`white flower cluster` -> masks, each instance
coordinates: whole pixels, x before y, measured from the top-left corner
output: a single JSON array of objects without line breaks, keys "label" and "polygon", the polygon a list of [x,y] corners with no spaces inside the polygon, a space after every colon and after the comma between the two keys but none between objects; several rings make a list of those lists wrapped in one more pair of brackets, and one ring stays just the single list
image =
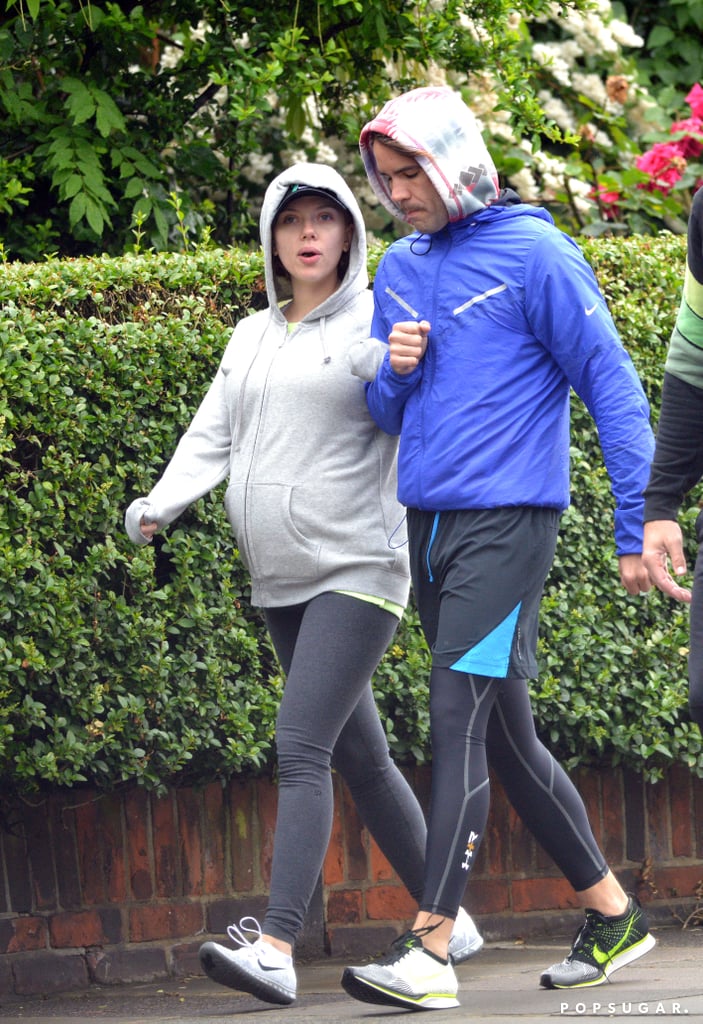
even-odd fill
[{"label": "white flower cluster", "polygon": [[558,5],[554,4],[546,14],[536,19],[542,23],[553,22],[578,45],[580,53],[585,56],[601,57],[605,55],[617,55],[623,47],[641,47],[644,41],[636,34],[630,25],[613,17],[610,0],[596,0],[588,11],[569,10],[563,15]]},{"label": "white flower cluster", "polygon": [[[564,134],[580,133],[595,147],[605,150],[612,149],[612,141],[604,130],[593,123],[583,123],[575,108],[569,105],[567,89],[581,96],[605,113],[621,115],[627,106],[627,115],[637,135],[644,129],[646,111],[652,104],[645,92],[633,86],[633,77],[623,70],[623,47],[642,47],[643,41],[628,24],[613,17],[611,0],[595,0],[589,11],[570,10],[565,14],[556,3],[544,14],[533,19],[533,23],[553,26],[556,39],[535,42],[532,48],[533,59],[549,73],[557,88],[553,91],[543,90],[538,94],[538,100],[548,119],[554,122]],[[508,180],[525,202],[540,203],[568,196],[571,207],[585,214],[592,209],[591,191],[593,183],[569,177],[566,160],[543,151],[532,153],[529,143],[515,138],[505,112],[495,112],[497,96],[491,83],[484,74],[468,80],[471,107],[484,124],[489,149],[492,140],[499,144],[511,143],[524,153],[525,165]]]},{"label": "white flower cluster", "polygon": [[273,156],[269,153],[265,154],[253,152],[249,156],[245,167],[244,172],[248,180],[258,185],[266,185],[271,178],[273,166]]},{"label": "white flower cluster", "polygon": [[489,40],[489,35],[486,29],[462,12],[459,15],[459,25],[464,30],[475,40],[480,42]]},{"label": "white flower cluster", "polygon": [[558,83],[566,86],[570,86],[571,69],[576,59],[581,52],[577,43],[572,40],[564,42],[536,43],[533,48],[533,57],[541,65],[547,68]]}]

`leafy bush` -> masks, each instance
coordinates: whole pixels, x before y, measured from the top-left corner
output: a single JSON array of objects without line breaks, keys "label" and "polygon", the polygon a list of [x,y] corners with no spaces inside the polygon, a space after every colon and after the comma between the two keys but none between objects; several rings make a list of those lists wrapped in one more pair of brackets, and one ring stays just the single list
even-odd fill
[{"label": "leafy bush", "polygon": [[668,136],[671,123],[685,117],[685,96],[703,76],[700,0],[677,0],[674,4],[600,0],[397,0],[271,1],[265,5],[204,0],[161,0],[125,4],[59,0],[6,0],[0,20],[0,116],[6,129],[0,139],[0,239],[10,257],[30,261],[50,252],[66,256],[126,252],[136,232],[150,249],[180,249],[183,238],[227,244],[255,239],[257,213],[270,175],[300,158],[332,162],[357,188],[369,228],[394,238],[394,222],[370,194],[358,151],[359,129],[387,98],[412,87],[445,81],[459,89],[477,114],[500,174],[529,202],[540,201],[571,232],[656,232],[661,225],[684,231],[691,193],[703,169],[690,147],[677,160],[676,187],[669,192],[646,188],[648,175],[637,170],[637,157]]},{"label": "leafy bush", "polygon": [[279,683],[257,619],[246,603],[247,584],[223,515],[221,494],[198,503],[156,549],[136,550],[125,538],[121,519],[130,498],[149,489],[208,384],[229,328],[259,286],[259,263],[247,255],[203,252],[193,257],[141,258],[5,266],[0,324],[4,381],[0,395],[0,604],[4,626],[0,646],[0,764],[6,787],[91,782],[106,786],[134,777],[152,787],[173,776],[185,779],[258,767],[268,758]]},{"label": "leafy bush", "polygon": [[[337,0],[333,2],[272,0],[265,5],[204,0],[161,0],[125,4],[56,0],[6,0],[0,20],[0,115],[6,128],[0,140],[0,237],[11,258],[31,261],[50,251],[65,256],[126,252],[136,227],[150,248],[178,249],[183,231],[191,239],[215,238],[221,246],[256,237],[256,215],[272,173],[300,159],[340,160],[358,176],[362,170],[357,144],[360,128],[391,94],[435,79],[440,69],[495,69],[503,105],[531,135],[542,125],[555,138],[533,96],[533,61],[515,48],[520,37],[512,25],[515,6],[535,14],[552,11],[550,0],[442,0]],[[569,0],[569,6],[588,7],[590,0]]]},{"label": "leafy bush", "polygon": [[[124,507],[155,482],[211,378],[232,323],[262,301],[259,255],[200,249],[188,256],[147,256],[5,265],[0,282],[0,341],[3,369],[0,400],[0,773],[4,793],[87,783],[108,789],[132,778],[150,788],[259,771],[271,766],[274,722],[282,680],[259,616],[248,604],[248,584],[217,493],[197,503],[152,547],[135,549],[123,534]],[[592,422],[576,400],[573,415],[573,505],[564,518],[558,554],[545,594],[540,655],[542,672],[533,689],[539,729],[567,764],[623,763],[653,778],[673,761],[703,773],[700,735],[686,715],[687,610],[658,595],[630,599],[619,584],[612,542],[612,505]],[[663,359],[680,293],[685,247],[683,239],[657,238],[590,242],[587,251],[656,409]],[[427,680],[429,657],[414,609],[410,610],[376,676],[376,690],[392,749],[400,759],[429,759]],[[691,543],[694,509],[686,513]]]}]

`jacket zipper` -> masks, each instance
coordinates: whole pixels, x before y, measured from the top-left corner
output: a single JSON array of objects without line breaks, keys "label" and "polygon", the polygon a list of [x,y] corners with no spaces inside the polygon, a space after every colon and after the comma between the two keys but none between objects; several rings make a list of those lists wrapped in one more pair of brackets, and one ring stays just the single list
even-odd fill
[{"label": "jacket zipper", "polygon": [[[243,530],[248,550],[252,556],[252,548],[249,541],[248,532],[250,483],[255,467],[259,439],[263,418],[263,414],[269,388],[269,380],[277,353],[288,339],[287,328],[282,339],[276,346],[275,350],[269,358],[265,374],[258,411],[255,434],[251,447],[251,451],[244,489]],[[250,365],[247,375],[248,376],[256,361],[256,356]],[[259,352],[259,356],[263,353]]]}]

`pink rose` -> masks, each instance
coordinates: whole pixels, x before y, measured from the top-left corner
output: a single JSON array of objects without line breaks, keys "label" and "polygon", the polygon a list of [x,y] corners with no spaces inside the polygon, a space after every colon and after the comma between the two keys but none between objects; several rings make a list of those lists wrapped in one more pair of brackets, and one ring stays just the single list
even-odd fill
[{"label": "pink rose", "polygon": [[635,164],[638,169],[649,175],[651,180],[641,186],[651,191],[658,190],[667,194],[675,183],[679,181],[686,167],[687,163],[676,143],[656,143],[652,148],[637,158]]},{"label": "pink rose", "polygon": [[696,83],[692,88],[686,98],[686,102],[691,106],[692,112],[695,117],[703,117],[703,89],[700,84]]},{"label": "pink rose", "polygon": [[687,159],[697,158],[703,150],[703,120],[699,117],[693,117],[682,121],[673,123],[670,129],[671,135],[681,133],[686,137],[676,140],[674,144],[678,147],[680,155]]},{"label": "pink rose", "polygon": [[598,204],[604,219],[608,221],[620,220],[621,211],[617,204],[621,198],[618,192],[606,190],[605,186],[599,185],[597,190],[592,190],[588,197],[592,199],[598,199]]}]

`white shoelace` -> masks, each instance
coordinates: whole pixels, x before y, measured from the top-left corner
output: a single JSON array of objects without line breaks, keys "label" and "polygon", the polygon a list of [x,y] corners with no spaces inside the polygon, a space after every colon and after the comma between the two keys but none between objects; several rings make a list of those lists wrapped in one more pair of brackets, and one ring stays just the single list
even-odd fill
[{"label": "white shoelace", "polygon": [[[243,947],[253,947],[262,939],[262,930],[258,920],[250,916],[241,918],[238,926],[234,924],[227,926],[227,933],[230,938],[239,945]],[[245,932],[256,933],[257,935],[256,939],[252,941],[246,937]],[[246,923],[251,921],[251,926]]]}]

